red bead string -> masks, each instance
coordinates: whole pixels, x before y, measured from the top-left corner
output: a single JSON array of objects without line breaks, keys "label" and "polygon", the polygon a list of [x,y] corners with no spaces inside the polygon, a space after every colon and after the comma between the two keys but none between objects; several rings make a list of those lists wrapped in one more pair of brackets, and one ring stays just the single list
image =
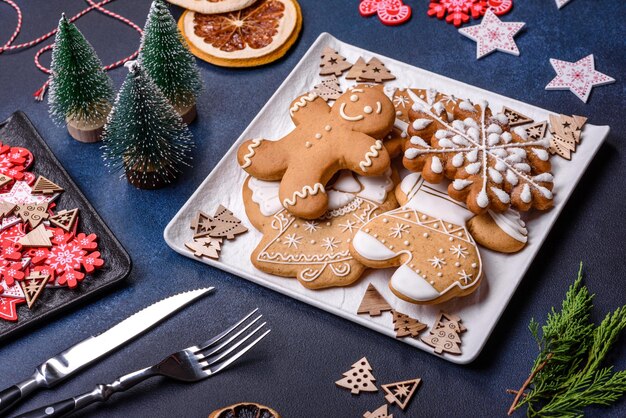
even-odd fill
[{"label": "red bead string", "polygon": [[[17,17],[17,22],[16,27],[12,35],[6,43],[0,47],[0,54],[6,51],[15,51],[23,49],[27,49],[40,43],[55,35],[57,31],[57,28],[31,41],[19,44],[13,45],[13,42],[21,31],[22,23],[22,15],[21,10],[17,4],[12,0],[0,0],[6,3],[16,11]],[[102,0],[96,3],[94,0],[86,0],[89,6],[70,18],[69,21],[73,22],[94,9],[119,21],[129,26],[135,30],[141,35],[143,32],[141,28],[130,20],[103,7],[103,6],[115,0]],[[41,54],[52,49],[54,44],[50,44],[39,49],[35,55],[34,60],[35,65],[38,69],[46,74],[50,74],[50,69],[41,64],[40,59]],[[105,71],[118,67],[131,60],[137,57],[139,50],[126,57],[104,67]],[[47,80],[42,87],[35,92],[34,96],[37,101],[42,101],[44,97],[50,80]]]}]

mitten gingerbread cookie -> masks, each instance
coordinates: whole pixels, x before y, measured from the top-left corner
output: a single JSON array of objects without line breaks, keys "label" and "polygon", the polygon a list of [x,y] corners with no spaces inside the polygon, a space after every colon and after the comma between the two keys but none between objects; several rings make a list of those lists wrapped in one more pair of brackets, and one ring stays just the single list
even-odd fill
[{"label": "mitten gingerbread cookie", "polygon": [[381,90],[364,85],[356,85],[339,97],[332,108],[314,93],[301,96],[292,103],[290,113],[296,128],[284,137],[275,141],[260,139],[246,141],[238,150],[238,162],[249,174],[261,180],[272,181],[280,180],[279,196],[281,204],[294,216],[310,219],[318,218],[326,212],[329,199],[324,186],[340,169],[347,169],[364,176],[376,176],[384,174],[390,165],[390,158],[381,140],[392,128],[395,119],[393,104]]},{"label": "mitten gingerbread cookie", "polygon": [[[365,225],[356,233],[351,245],[351,253],[358,260],[369,267],[380,268],[399,266],[392,276],[389,287],[397,296],[412,303],[425,304],[441,303],[455,297],[468,295],[477,289],[483,277],[482,265],[478,247],[467,225],[477,217],[462,204],[451,199],[442,186],[426,184],[419,174],[409,174],[396,189],[396,195],[402,207],[383,214]],[[497,229],[500,235],[486,236],[492,224],[480,217],[473,225],[486,238],[490,248],[498,251],[511,249],[515,242],[524,247],[526,240],[526,232],[520,219],[517,228],[506,225],[507,232]]]},{"label": "mitten gingerbread cookie", "polygon": [[403,165],[413,171],[420,171],[427,181],[437,183],[446,178],[453,180],[448,189],[449,195],[457,200],[465,202],[471,211],[478,214],[491,210],[502,213],[511,206],[518,210],[526,211],[535,208],[543,210],[553,206],[553,177],[549,172],[551,168],[548,151],[549,141],[541,136],[530,135],[521,127],[509,130],[509,118],[503,114],[492,115],[487,103],[474,104],[467,100],[461,101],[454,99],[453,105],[447,100],[445,104],[439,95],[430,95],[434,100],[425,100],[408,88],[407,93],[413,102],[409,115],[410,122],[408,132],[410,139],[405,146]]},{"label": "mitten gingerbread cookie", "polygon": [[279,183],[264,181],[249,177],[243,185],[243,198],[246,212],[252,224],[263,233],[263,237],[251,255],[251,261],[258,269],[271,274],[286,277],[295,277],[304,286],[310,289],[316,289],[349,285],[358,279],[367,267],[350,256],[349,244],[358,228],[379,214],[398,207],[393,191],[394,184],[398,177],[389,170],[382,176],[367,177],[355,175],[346,170],[340,172],[336,180],[328,186],[329,206],[328,210],[321,218],[314,220],[305,220],[295,217],[283,208],[279,198]]}]

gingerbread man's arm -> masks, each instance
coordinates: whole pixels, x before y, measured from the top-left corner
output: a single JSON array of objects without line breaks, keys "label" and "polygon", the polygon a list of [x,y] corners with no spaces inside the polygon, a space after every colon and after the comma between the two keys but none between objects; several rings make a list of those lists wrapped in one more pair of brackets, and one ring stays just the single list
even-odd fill
[{"label": "gingerbread man's arm", "polygon": [[382,140],[377,140],[363,133],[353,131],[350,135],[350,149],[342,156],[345,162],[346,168],[361,175],[382,175],[390,166],[390,158],[388,153],[383,144]]},{"label": "gingerbread man's arm", "polygon": [[300,96],[293,101],[290,106],[289,111],[293,122],[297,126],[305,120],[315,120],[321,116],[329,114],[331,109],[325,101],[314,92],[312,92]]},{"label": "gingerbread man's arm", "polygon": [[269,181],[280,180],[287,169],[288,165],[288,154],[285,149],[284,139],[278,141],[274,141],[262,139],[254,139],[245,141],[239,148],[237,154],[238,163],[249,174],[259,179]]}]

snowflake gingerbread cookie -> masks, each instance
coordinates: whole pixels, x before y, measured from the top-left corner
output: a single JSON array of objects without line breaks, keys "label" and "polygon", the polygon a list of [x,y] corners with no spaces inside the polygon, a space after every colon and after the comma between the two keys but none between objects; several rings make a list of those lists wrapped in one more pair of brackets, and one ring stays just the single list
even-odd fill
[{"label": "snowflake gingerbread cookie", "polygon": [[329,180],[341,169],[347,169],[364,176],[378,176],[384,174],[390,166],[390,159],[381,139],[391,131],[395,119],[394,106],[380,88],[363,85],[356,85],[340,96],[332,107],[315,93],[310,93],[297,98],[290,107],[290,114],[296,128],[279,140],[252,139],[245,142],[239,147],[237,158],[242,168],[255,178],[268,181],[280,180],[279,201],[293,216],[309,219],[316,219],[325,213],[329,203],[325,187]]},{"label": "snowflake gingerbread cookie", "polygon": [[349,252],[349,245],[353,236],[361,226],[379,214],[397,207],[397,203],[393,193],[393,176],[390,168],[383,176],[366,177],[356,175],[346,170],[342,171],[332,185],[328,187],[329,209],[322,217],[315,220],[306,220],[294,217],[282,207],[279,197],[279,183],[259,180],[251,177],[245,182],[243,190],[244,203],[248,217],[255,227],[263,233],[263,237],[251,255],[252,264],[264,272],[285,277],[295,277],[304,286],[310,289],[316,289],[348,285],[359,279],[366,267],[354,259]]},{"label": "snowflake gingerbread cookie", "polygon": [[454,199],[465,202],[471,211],[478,214],[490,209],[500,213],[511,207],[524,212],[533,208],[543,210],[550,208],[553,203],[553,177],[551,173],[550,155],[548,151],[549,140],[544,138],[545,126],[540,124],[527,128],[520,127],[510,130],[508,117],[503,114],[492,114],[486,101],[474,104],[468,100],[460,100],[451,108],[447,108],[440,96],[431,94],[427,101],[410,89],[406,91],[414,102],[409,113],[410,124],[408,130],[410,139],[406,142],[403,163],[411,171],[421,172],[427,181],[437,183],[446,178],[453,180],[447,191]]},{"label": "snowflake gingerbread cookie", "polygon": [[509,211],[503,214],[493,212],[483,215],[475,215],[462,204],[453,200],[447,195],[445,186],[426,183],[418,173],[410,173],[396,189],[396,196],[401,207],[383,214],[363,225],[353,238],[350,249],[353,256],[360,262],[369,267],[376,268],[399,267],[392,276],[388,287],[399,297],[412,303],[423,304],[441,303],[453,298],[467,295],[475,291],[483,278],[482,262],[477,244],[502,253],[518,251],[526,245],[527,231],[517,212]]}]

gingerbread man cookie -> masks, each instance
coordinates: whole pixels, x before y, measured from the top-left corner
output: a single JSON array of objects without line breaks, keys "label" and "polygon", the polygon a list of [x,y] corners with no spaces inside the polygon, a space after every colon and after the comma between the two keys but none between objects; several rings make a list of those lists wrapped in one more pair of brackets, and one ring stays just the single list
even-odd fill
[{"label": "gingerbread man cookie", "polygon": [[498,235],[488,236],[492,224],[474,214],[463,204],[448,197],[444,186],[425,183],[419,174],[414,173],[407,176],[396,189],[396,196],[402,207],[383,214],[361,227],[352,240],[351,254],[362,263],[373,268],[399,267],[392,276],[389,287],[397,296],[412,303],[425,304],[441,303],[455,297],[468,295],[477,289],[483,277],[482,264],[479,250],[467,224],[475,220],[474,227],[485,240],[479,244],[488,244],[489,248],[498,251],[506,251],[512,248],[516,242],[523,247],[526,242],[526,230],[517,213],[518,224],[514,225],[515,213],[510,213],[511,224],[503,223],[503,229],[497,229]]},{"label": "gingerbread man cookie", "polygon": [[355,232],[364,224],[379,214],[398,207],[393,191],[394,186],[397,182],[397,175],[390,169],[382,176],[358,176],[347,170],[342,170],[332,184],[328,186],[329,205],[328,210],[321,218],[314,220],[306,220],[295,217],[283,208],[279,198],[279,183],[264,181],[249,177],[243,185],[243,199],[247,215],[252,224],[263,233],[263,237],[251,255],[251,260],[255,267],[264,272],[285,277],[295,277],[304,286],[310,289],[316,289],[348,285],[359,279],[366,267],[351,256],[349,250],[349,244]]},{"label": "gingerbread man cookie", "polygon": [[408,115],[410,122],[408,132],[410,138],[405,145],[403,164],[412,171],[420,171],[427,181],[437,183],[446,178],[453,180],[448,189],[450,196],[460,201],[464,201],[472,212],[479,214],[491,210],[498,212],[506,211],[510,207],[523,211],[533,208],[544,210],[553,205],[553,177],[550,173],[550,155],[547,150],[549,143],[547,139],[530,135],[521,127],[510,130],[508,117],[503,114],[492,114],[486,101],[474,104],[468,100],[462,100],[438,94],[417,94],[415,90],[407,89],[407,94],[413,103]]},{"label": "gingerbread man cookie", "polygon": [[395,118],[393,104],[381,90],[364,85],[356,85],[339,97],[332,108],[313,92],[297,98],[290,107],[291,118],[296,126],[294,130],[279,140],[252,139],[242,144],[238,151],[238,161],[242,168],[255,178],[268,181],[280,181],[279,195],[281,204],[294,216],[309,219],[319,218],[327,211],[328,195],[325,188],[329,180],[341,169],[347,169],[363,176],[380,176],[390,167],[390,159],[381,139],[392,129]]}]

